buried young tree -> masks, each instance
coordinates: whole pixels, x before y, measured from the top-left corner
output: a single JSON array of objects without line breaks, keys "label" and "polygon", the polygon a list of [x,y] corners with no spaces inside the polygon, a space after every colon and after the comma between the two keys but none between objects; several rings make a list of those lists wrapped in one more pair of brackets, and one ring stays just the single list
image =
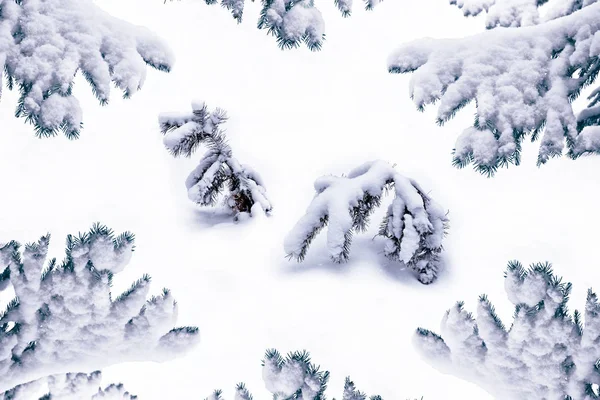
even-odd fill
[{"label": "buried young tree", "polygon": [[225,204],[235,215],[236,220],[244,216],[271,212],[272,207],[266,196],[266,190],[260,176],[248,166],[240,164],[233,156],[231,148],[226,142],[224,134],[220,127],[227,119],[226,113],[222,109],[217,109],[213,112],[209,112],[206,105],[202,102],[193,102],[191,113],[177,114],[161,114],[159,120],[162,132],[165,136],[163,141],[166,147],[175,158],[182,155],[187,157],[191,156],[201,144],[205,144],[209,149],[203,156],[195,170],[187,177],[186,184],[189,199],[202,206],[211,206],[216,204],[221,194],[227,189],[225,197]]},{"label": "buried young tree", "polygon": [[328,225],[327,242],[329,254],[334,262],[348,261],[353,233],[366,231],[370,217],[376,207],[380,206],[382,195],[388,191],[394,191],[395,196],[380,227],[379,234],[385,238],[384,254],[390,259],[400,261],[418,273],[418,280],[425,284],[433,282],[437,276],[440,263],[439,255],[442,250],[442,240],[448,225],[447,213],[424,192],[416,182],[399,174],[392,166],[382,160],[366,163],[350,172],[347,177],[325,176],[317,179],[314,186],[317,193],[304,215],[286,237],[284,245],[287,255],[299,261],[303,260],[313,239],[324,227]]},{"label": "buried young tree", "polygon": [[[314,0],[261,0],[262,6],[257,27],[261,29],[266,29],[270,35],[275,37],[280,48],[287,49],[299,47],[303,42],[312,51],[320,50],[325,39],[325,24],[321,12],[315,7]],[[242,20],[246,0],[221,0],[221,5],[230,11],[233,17],[239,24]],[[334,0],[334,3],[344,17],[351,16],[353,0]],[[371,10],[383,0],[364,0],[366,10]],[[218,0],[205,0],[206,4],[216,4]]]},{"label": "buried young tree", "polygon": [[6,76],[9,90],[17,86],[20,96],[15,116],[24,118],[35,126],[37,136],[50,136],[62,131],[69,138],[78,138],[82,125],[82,111],[72,91],[75,76],[79,70],[90,85],[94,94],[102,105],[108,103],[111,81],[129,97],[142,87],[146,74],[146,64],[161,71],[169,71],[174,58],[167,46],[147,29],[133,25],[113,17],[102,10],[90,0],[0,0],[0,96],[2,89],[2,75]]},{"label": "buried young tree", "polygon": [[[579,114],[574,111],[572,103],[580,94],[583,89],[594,82],[600,70],[600,3],[586,0],[551,0],[547,1],[527,0],[450,0],[468,15],[488,11],[487,25],[490,30],[477,35],[460,39],[422,39],[403,45],[389,57],[389,71],[393,73],[414,72],[410,85],[411,97],[421,111],[428,104],[438,103],[437,121],[441,125],[451,118],[462,108],[474,100],[476,109],[474,126],[465,130],[457,139],[454,151],[454,164],[461,168],[473,162],[476,169],[491,176],[499,166],[519,165],[522,142],[529,134],[532,141],[540,139],[538,165],[545,163],[549,158],[562,155],[566,144],[568,156],[572,158],[600,151],[600,88],[595,89],[589,97],[590,103]],[[539,12],[542,4],[545,12]]]},{"label": "buried young tree", "polygon": [[589,289],[582,322],[582,315],[577,311],[570,315],[566,307],[572,284],[562,282],[553,272],[549,264],[536,264],[526,270],[517,262],[510,262],[505,275],[505,289],[509,299],[515,306],[513,324],[507,329],[495,312],[493,306],[485,295],[480,296],[476,319],[464,309],[462,301],[446,312],[441,325],[441,336],[420,327],[415,334],[415,343],[429,362],[441,371],[479,384],[498,399],[515,400],[535,399],[550,400],[589,400],[598,398],[600,355],[600,307],[596,294]]},{"label": "buried young tree", "polygon": [[[328,371],[321,371],[319,366],[312,363],[308,352],[304,351],[289,353],[285,358],[275,349],[266,350],[265,358],[262,363],[262,374],[265,387],[272,395],[274,400],[326,400],[325,393],[330,375]],[[341,400],[383,400],[379,395],[368,397],[364,393],[357,390],[350,378],[346,378],[343,394]],[[236,388],[235,400],[253,400],[253,397],[244,383],[239,383]],[[223,400],[221,389],[216,391],[204,400]]]},{"label": "buried young tree", "polygon": [[[189,350],[198,341],[198,329],[194,327],[173,328],[177,315],[177,306],[170,292],[164,289],[161,295],[147,299],[151,279],[146,274],[118,297],[112,298],[111,285],[113,275],[122,271],[130,260],[134,247],[134,236],[127,232],[115,238],[108,228],[97,224],[87,233],[67,237],[66,257],[61,264],[52,259],[46,264],[50,235],[43,236],[37,243],[26,244],[22,252],[19,244],[13,241],[0,247],[0,265],[6,266],[0,277],[0,290],[6,290],[11,285],[16,295],[0,315],[0,390],[5,399],[14,399],[20,393],[29,393],[35,389],[35,385],[47,383],[57,398],[64,398],[71,388],[81,391],[86,379],[96,386],[97,398],[110,397],[108,392],[123,391],[121,387],[109,387],[99,393],[97,389],[99,375],[63,375],[80,371],[94,371],[113,364],[131,361],[163,361],[171,359]],[[61,390],[64,397],[58,397]]]}]

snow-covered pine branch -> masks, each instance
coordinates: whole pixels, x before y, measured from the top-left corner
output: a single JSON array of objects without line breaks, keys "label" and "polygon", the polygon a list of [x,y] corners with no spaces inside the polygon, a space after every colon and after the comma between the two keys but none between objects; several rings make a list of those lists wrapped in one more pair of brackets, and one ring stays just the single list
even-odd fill
[{"label": "snow-covered pine branch", "polygon": [[388,258],[399,261],[417,272],[419,281],[427,285],[435,280],[440,264],[439,254],[442,250],[442,240],[448,225],[448,220],[445,211],[425,193],[415,181],[400,174],[388,163],[380,160],[366,163],[353,170],[346,176],[324,176],[316,180],[314,186],[317,193],[304,215],[286,237],[284,247],[287,254],[299,261],[303,260],[313,239],[324,227],[328,225],[327,242],[329,254],[334,262],[348,261],[352,237],[355,232],[364,232],[367,228],[371,214],[381,203],[383,193],[394,190],[395,196],[380,227],[379,235],[386,238],[384,253]]},{"label": "snow-covered pine branch", "polygon": [[[260,29],[266,29],[269,34],[275,37],[280,48],[287,49],[299,47],[303,43],[312,51],[320,50],[325,39],[325,24],[321,12],[315,7],[314,0],[261,0],[262,6],[257,26]],[[221,0],[221,5],[230,11],[233,17],[238,23],[242,22],[244,7],[246,0]],[[354,0],[333,0],[344,18],[351,15]],[[364,7],[367,11],[372,9],[383,0],[364,0]],[[218,0],[205,0],[206,4],[216,4]]]},{"label": "snow-covered pine branch", "polygon": [[187,351],[198,341],[198,329],[194,327],[173,328],[177,315],[177,305],[169,291],[164,288],[161,295],[147,299],[151,279],[147,274],[134,283],[128,290],[115,298],[111,295],[111,284],[113,275],[123,270],[130,260],[134,246],[134,235],[126,232],[117,237],[105,226],[95,224],[89,232],[67,237],[66,256],[62,264],[53,259],[46,264],[50,235],[43,236],[38,242],[25,245],[23,251],[15,240],[0,247],[0,265],[6,266],[0,278],[0,290],[6,289],[10,283],[16,295],[0,316],[0,394],[17,386],[53,375],[82,371],[92,371],[117,363],[132,361],[166,361]]},{"label": "snow-covered pine branch", "polygon": [[595,293],[588,291],[584,315],[585,327],[581,315],[577,310],[570,316],[567,305],[572,284],[563,282],[553,272],[549,264],[534,264],[526,271],[519,262],[509,262],[505,277],[505,289],[510,302],[516,305],[512,325],[507,328],[495,313],[493,305],[484,294],[479,299],[476,319],[464,309],[462,301],[446,312],[441,325],[441,336],[420,327],[415,334],[415,344],[430,363],[441,371],[479,384],[498,399],[592,400],[598,398],[600,347],[600,304]]},{"label": "snow-covered pine branch", "polygon": [[[310,355],[307,351],[298,351],[289,353],[285,358],[275,349],[268,349],[262,364],[262,374],[265,387],[273,396],[273,400],[322,400],[326,398],[325,394],[330,373],[327,371],[321,371],[319,367],[311,362]],[[341,400],[383,400],[380,396],[367,397],[364,393],[357,390],[354,383],[347,376]],[[236,386],[235,400],[253,400],[253,397],[243,382]],[[221,389],[216,391],[204,400],[223,400]]]},{"label": "snow-covered pine branch", "polygon": [[195,169],[187,178],[186,183],[189,199],[202,206],[211,206],[216,204],[221,195],[226,189],[225,203],[235,215],[236,220],[244,216],[253,215],[258,212],[271,213],[272,207],[266,195],[266,188],[259,174],[247,165],[242,165],[233,156],[231,148],[226,142],[224,133],[219,127],[228,119],[225,111],[217,108],[214,112],[209,112],[204,102],[197,101],[192,103],[192,112],[183,114],[161,114],[159,120],[161,131],[165,135],[163,141],[166,147],[174,157],[184,156],[189,157],[196,151],[201,144],[205,144],[208,148]]},{"label": "snow-covered pine branch", "polygon": [[[568,157],[576,158],[584,154],[600,152],[600,88],[593,91],[587,108],[577,115],[571,104],[584,88],[594,82],[600,69],[599,55],[600,3],[556,0],[550,3],[564,6],[559,13],[556,7],[551,9],[555,18],[532,26],[492,29],[474,36],[458,39],[422,39],[403,45],[390,56],[388,63],[389,71],[393,73],[414,72],[410,84],[410,95],[420,110],[429,104],[438,103],[437,119],[439,124],[446,122],[471,101],[475,101],[476,115],[474,126],[465,130],[457,139],[454,151],[454,164],[461,168],[472,162],[476,169],[491,176],[500,166],[519,165],[522,141],[529,135],[532,141],[540,139],[538,165],[545,163],[549,158],[562,155],[566,144]],[[497,0],[488,2],[490,13],[495,9],[504,9],[510,5],[527,5],[528,10],[542,2],[534,0]],[[529,26],[538,21],[538,17],[526,17],[523,10],[510,15],[523,17],[519,23],[497,22],[501,25],[523,25],[526,18]],[[456,1],[466,9],[483,1]]]},{"label": "snow-covered pine branch", "polygon": [[487,13],[486,26],[489,30],[496,27],[517,27],[534,25],[570,14],[597,1],[595,0],[449,0],[450,4],[455,5],[462,10],[465,16],[476,16],[483,12]]},{"label": "snow-covered pine branch", "polygon": [[[89,374],[82,373],[70,373],[58,375],[54,375],[31,382],[19,385],[12,389],[0,395],[0,400],[31,400],[36,398],[40,400],[80,400],[84,399],[97,400],[133,400],[138,398],[126,391],[122,384],[111,384],[103,389],[100,386],[102,377],[100,371],[95,371]],[[42,392],[46,393],[40,397]]]},{"label": "snow-covered pine branch", "polygon": [[148,30],[113,17],[102,10],[91,0],[0,0],[0,96],[2,88],[2,73],[6,75],[8,89],[18,88],[20,95],[16,112],[16,117],[23,117],[35,126],[37,136],[51,136],[63,131],[68,138],[78,138],[82,125],[82,112],[79,103],[72,93],[73,80],[77,72],[81,72],[90,85],[100,104],[107,104],[109,97],[111,81],[123,92],[124,97],[129,97],[142,87],[146,74],[146,65],[164,71],[170,71],[174,58],[167,45]]}]

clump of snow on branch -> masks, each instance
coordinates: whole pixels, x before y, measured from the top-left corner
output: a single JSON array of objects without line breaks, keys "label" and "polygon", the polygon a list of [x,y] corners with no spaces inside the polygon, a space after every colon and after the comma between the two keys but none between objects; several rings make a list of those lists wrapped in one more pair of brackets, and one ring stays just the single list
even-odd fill
[{"label": "clump of snow on branch", "polygon": [[455,5],[462,10],[465,16],[476,16],[483,12],[487,12],[486,27],[490,29],[497,27],[517,27],[533,25],[570,14],[580,9],[596,2],[598,0],[450,0],[450,4]]},{"label": "clump of snow on branch", "polygon": [[[290,353],[284,358],[276,349],[269,349],[266,353],[262,363],[263,371],[263,379],[266,388],[273,396],[273,400],[320,400],[325,399],[325,392],[330,374],[326,371],[321,371],[319,366],[312,363],[308,352],[304,351]],[[364,393],[357,390],[354,383],[347,377],[345,383],[342,400],[383,400],[380,396],[367,397]],[[253,396],[248,390],[243,382],[236,386],[235,400],[253,400]],[[216,391],[204,400],[223,400],[221,389]]]},{"label": "clump of snow on branch", "polygon": [[82,125],[82,113],[79,103],[72,93],[73,79],[79,70],[85,77],[101,104],[106,104],[109,98],[111,81],[129,97],[141,88],[146,77],[146,64],[163,71],[170,71],[174,58],[167,45],[148,30],[113,17],[102,10],[92,0],[30,0],[24,1],[0,0],[0,79],[3,71],[9,88],[18,87],[20,94],[16,114],[33,124],[38,136],[50,136],[62,131],[69,138],[78,138]]},{"label": "clump of snow on branch", "polygon": [[[600,3],[580,2],[581,9],[537,25],[517,28],[497,28],[469,37],[458,39],[422,39],[403,45],[390,56],[388,66],[391,73],[414,72],[410,84],[410,95],[420,110],[429,104],[438,103],[437,122],[442,124],[452,118],[461,108],[475,100],[476,116],[473,128],[467,128],[457,141],[454,152],[454,164],[460,168],[473,163],[476,169],[491,176],[500,166],[519,165],[522,142],[529,134],[532,141],[540,140],[538,165],[545,163],[549,158],[562,155],[565,151],[572,158],[600,151],[600,111],[598,90],[591,93],[589,107],[577,115],[572,106],[572,102],[584,88],[594,82],[600,68],[598,57],[600,53]],[[494,8],[517,4],[535,6],[536,1],[514,0],[496,0]],[[470,9],[476,3],[465,0],[456,3]],[[529,26],[538,20],[533,17]]]},{"label": "clump of snow on branch", "polygon": [[381,225],[379,234],[386,239],[384,254],[392,260],[398,260],[418,273],[418,279],[423,283],[427,284],[435,281],[440,265],[439,255],[442,250],[442,242],[448,223],[446,212],[422,190],[414,180],[407,178],[395,171],[394,167],[383,161],[372,161],[364,164],[350,172],[347,177],[325,176],[317,179],[314,186],[317,193],[304,215],[286,237],[284,247],[287,254],[299,261],[303,260],[312,241],[323,228],[328,226],[327,243],[329,254],[334,262],[348,261],[353,233],[366,231],[370,217],[376,207],[380,206],[382,195],[388,191],[394,191],[395,196]]},{"label": "clump of snow on branch", "polygon": [[[325,39],[325,24],[321,12],[315,7],[314,0],[262,0],[262,7],[258,23],[258,28],[267,30],[269,34],[275,37],[280,48],[287,49],[299,47],[303,43],[312,51],[320,50]],[[230,11],[233,17],[239,24],[242,20],[245,0],[221,0],[221,5]],[[333,0],[336,6],[344,17],[351,16],[353,0]],[[365,0],[365,9],[370,10],[382,0]],[[205,0],[206,4],[216,4],[218,0]]]},{"label": "clump of snow on branch", "polygon": [[[95,371],[89,374],[81,373],[70,373],[58,375],[54,375],[24,384],[19,385],[8,391],[0,394],[0,400],[30,400],[36,398],[40,400],[79,400],[83,399],[98,400],[133,400],[138,398],[126,391],[122,384],[111,384],[103,389],[100,386],[102,378],[100,371]],[[43,391],[47,391],[43,396],[38,397]]]},{"label": "clump of snow on branch", "polygon": [[201,144],[206,144],[208,150],[201,159],[198,165],[187,178],[186,183],[189,199],[202,206],[212,206],[216,204],[221,194],[227,189],[225,197],[225,204],[235,215],[236,220],[248,215],[255,215],[259,213],[270,213],[272,209],[270,202],[267,197],[265,186],[259,174],[247,165],[240,164],[233,156],[231,147],[227,143],[223,132],[220,127],[227,119],[226,112],[220,109],[210,112],[204,102],[197,101],[192,103],[192,112],[183,114],[167,113],[160,115],[159,120],[161,130],[164,135],[163,141],[165,146],[174,157],[184,156],[189,157],[196,151]]},{"label": "clump of snow on branch", "polygon": [[111,294],[112,277],[128,264],[134,248],[134,236],[127,232],[115,237],[110,229],[97,223],[89,232],[67,237],[66,257],[61,264],[52,259],[46,264],[50,235],[43,236],[38,242],[25,245],[23,250],[15,240],[0,247],[0,265],[6,267],[0,276],[0,290],[12,286],[16,295],[0,316],[0,394],[20,385],[54,375],[78,371],[92,371],[117,363],[132,361],[166,361],[187,351],[198,341],[198,329],[194,327],[172,328],[177,318],[177,305],[170,292],[164,288],[161,295],[147,299],[151,278],[145,275],[134,283],[128,290],[115,298]]},{"label": "clump of snow on branch", "polygon": [[549,264],[534,264],[527,270],[517,262],[510,262],[505,275],[505,288],[508,298],[515,307],[513,323],[508,329],[496,314],[493,306],[484,294],[479,299],[476,319],[464,309],[462,301],[446,312],[441,325],[441,336],[420,327],[415,336],[415,344],[430,363],[441,371],[477,383],[498,399],[578,399],[585,400],[598,398],[600,348],[596,345],[600,339],[600,305],[596,294],[589,289],[584,313],[585,327],[580,312],[569,313],[567,307],[571,284],[563,282],[553,272]]}]

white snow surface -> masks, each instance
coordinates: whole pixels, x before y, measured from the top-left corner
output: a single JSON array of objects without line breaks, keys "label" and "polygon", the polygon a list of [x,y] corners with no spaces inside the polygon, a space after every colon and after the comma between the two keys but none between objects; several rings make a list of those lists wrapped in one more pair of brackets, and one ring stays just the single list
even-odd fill
[{"label": "white snow surface", "polygon": [[[43,140],[35,138],[31,127],[13,116],[17,93],[5,89],[0,107],[0,168],[3,172],[0,240],[34,241],[48,231],[54,236],[49,255],[62,258],[66,234],[87,230],[93,221],[101,221],[118,232],[129,230],[136,234],[136,250],[127,268],[114,277],[113,292],[120,293],[144,272],[152,275],[151,293],[158,294],[162,285],[171,289],[179,305],[178,325],[199,326],[201,343],[185,357],[160,364],[141,362],[120,364],[103,370],[103,382],[121,382],[142,400],[202,398],[219,387],[232,399],[236,382],[244,381],[257,400],[269,398],[260,373],[260,362],[266,348],[275,347],[284,352],[306,348],[317,363],[331,372],[330,391],[339,393],[348,374],[366,393],[377,393],[387,400],[414,398],[430,400],[493,399],[482,388],[429,367],[410,343],[416,326],[438,329],[442,313],[457,300],[466,300],[465,309],[476,310],[478,294],[488,293],[502,319],[509,322],[513,310],[505,295],[501,275],[508,260],[552,261],[556,272],[573,283],[572,307],[584,305],[586,288],[600,281],[600,272],[593,260],[600,217],[595,211],[600,193],[596,157],[554,160],[538,170],[533,163],[524,163],[487,179],[470,170],[458,170],[450,164],[455,132],[471,124],[474,107],[470,106],[442,128],[432,123],[436,110],[417,112],[407,95],[409,77],[386,74],[385,56],[400,42],[427,36],[438,38],[460,37],[482,31],[482,19],[466,19],[443,0],[421,2],[383,1],[375,12],[362,12],[356,4],[354,16],[343,20],[332,3],[321,9],[327,22],[327,44],[316,54],[302,48],[282,53],[265,33],[254,26],[261,5],[248,2],[244,21],[238,26],[224,10],[194,1],[181,1],[173,8],[159,0],[96,0],[96,4],[117,17],[150,28],[171,45],[178,61],[169,75],[149,70],[144,89],[129,101],[114,97],[108,106],[99,108],[85,81],[79,76],[73,89],[85,112],[85,133],[76,142],[60,137]],[[317,238],[303,265],[284,259],[283,238],[312,201],[315,176],[343,173],[370,159],[385,159],[422,185],[432,197],[449,210],[452,224],[444,244],[446,269],[432,286],[424,286],[408,274],[395,272],[371,240],[378,227],[354,240],[351,260],[340,267],[329,262],[324,241]],[[215,211],[197,208],[188,199],[182,183],[198,159],[174,159],[165,150],[155,116],[166,110],[188,110],[190,100],[198,97],[229,110],[228,137],[237,157],[260,171],[275,207],[272,217],[235,224]],[[524,146],[523,157],[535,158],[535,146]],[[385,202],[373,222],[385,214]]]}]

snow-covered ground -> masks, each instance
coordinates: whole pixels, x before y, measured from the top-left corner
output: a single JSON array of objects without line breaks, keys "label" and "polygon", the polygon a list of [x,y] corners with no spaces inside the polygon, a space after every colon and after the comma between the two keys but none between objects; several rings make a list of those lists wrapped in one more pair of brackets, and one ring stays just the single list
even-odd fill
[{"label": "snow-covered ground", "polygon": [[[2,174],[0,240],[33,241],[46,232],[52,232],[51,255],[62,258],[65,235],[86,230],[98,220],[118,231],[131,230],[137,235],[137,247],[130,266],[115,279],[114,292],[118,293],[146,271],[153,276],[154,293],[165,287],[171,288],[180,306],[179,324],[200,326],[201,345],[179,360],[163,364],[123,364],[104,370],[104,382],[121,381],[142,399],[198,399],[221,387],[231,399],[235,383],[243,380],[258,400],[269,398],[261,379],[260,362],[265,349],[309,350],[315,362],[331,372],[329,397],[340,397],[345,376],[350,375],[361,390],[392,400],[409,398],[440,399],[489,399],[489,395],[474,385],[438,373],[420,359],[410,341],[418,325],[436,330],[445,310],[462,298],[473,312],[478,294],[487,293],[507,324],[513,312],[503,290],[503,273],[507,260],[552,261],[558,274],[575,284],[570,309],[583,307],[586,289],[600,281],[596,252],[600,213],[595,212],[600,191],[597,157],[552,160],[543,168],[535,168],[537,145],[526,143],[522,166],[500,171],[494,179],[451,167],[451,152],[457,133],[472,122],[473,109],[467,109],[441,129],[434,124],[435,109],[419,114],[408,97],[408,77],[386,73],[386,57],[398,44],[421,37],[457,37],[482,30],[481,20],[467,20],[444,0],[383,2],[372,12],[364,12],[357,3],[353,17],[343,20],[331,1],[320,5],[326,20],[327,40],[322,51],[314,54],[305,49],[279,52],[273,38],[254,28],[260,5],[249,3],[244,22],[237,26],[225,9],[190,0],[165,4],[160,0],[97,0],[99,5],[114,15],[151,28],[170,43],[178,59],[170,75],[150,70],[144,89],[129,100],[122,100],[115,90],[109,106],[101,108],[80,76],[74,90],[83,105],[85,126],[80,140],[34,138],[32,127],[12,117],[18,93],[5,91],[0,106],[0,170]],[[303,265],[286,260],[282,240],[307,207],[313,195],[312,181],[326,173],[342,174],[363,162],[378,158],[397,164],[398,171],[417,180],[450,214],[450,233],[445,242],[447,269],[435,284],[425,287],[384,258],[379,240],[372,240],[385,207],[373,218],[372,232],[355,237],[349,264],[335,265],[328,260],[322,236],[312,247]],[[225,127],[237,158],[261,173],[275,208],[272,216],[237,224],[209,209],[198,210],[188,200],[183,182],[201,154],[189,159],[172,159],[163,147],[156,116],[163,111],[187,111],[193,98],[227,109],[231,118]]]}]

